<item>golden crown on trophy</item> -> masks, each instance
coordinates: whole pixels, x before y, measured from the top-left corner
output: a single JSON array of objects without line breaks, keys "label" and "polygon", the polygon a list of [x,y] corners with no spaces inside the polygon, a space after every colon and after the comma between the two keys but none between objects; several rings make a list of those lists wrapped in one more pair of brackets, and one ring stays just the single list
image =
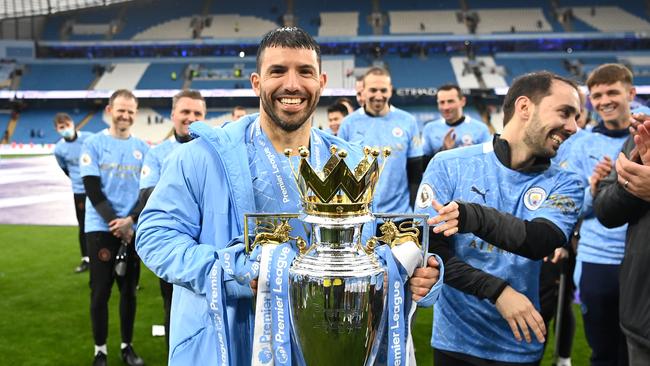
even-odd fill
[{"label": "golden crown on trophy", "polygon": [[[321,171],[315,171],[309,162],[309,149],[303,146],[298,148],[298,152],[301,159],[297,171],[291,166],[302,199],[304,212],[311,215],[322,216],[357,216],[371,213],[370,207],[378,180],[387,159],[380,165],[378,161],[381,151],[377,148],[363,147],[364,156],[352,172],[344,160],[348,156],[347,151],[338,149],[337,145],[331,145],[330,150],[330,157]],[[387,147],[381,153],[385,159],[392,151]],[[292,149],[286,149],[284,152],[288,159],[292,153]]]}]

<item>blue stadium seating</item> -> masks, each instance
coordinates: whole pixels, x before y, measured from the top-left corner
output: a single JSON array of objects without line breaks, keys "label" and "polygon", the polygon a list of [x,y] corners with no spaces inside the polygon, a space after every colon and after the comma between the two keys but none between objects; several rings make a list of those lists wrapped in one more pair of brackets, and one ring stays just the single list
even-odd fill
[{"label": "blue stadium seating", "polygon": [[[136,88],[139,89],[181,89],[183,82],[183,72],[188,64],[181,63],[151,63],[140,80]],[[172,80],[171,73],[176,73],[176,80]]]},{"label": "blue stadium seating", "polygon": [[607,0],[600,0],[596,1],[592,0],[562,0],[560,4],[564,7],[572,7],[579,6],[583,7],[592,6],[616,6],[621,8],[628,12],[644,19],[650,22],[650,16],[648,15],[646,5],[644,1],[629,1]]},{"label": "blue stadium seating", "polygon": [[[83,127],[81,130],[83,131],[95,133],[104,130],[109,126],[103,121],[103,110],[99,109]],[[89,111],[85,111],[83,115],[79,120],[87,115]]]},{"label": "blue stadium seating", "polygon": [[[294,13],[298,20],[298,25],[310,34],[318,35],[318,24],[315,22],[319,17],[321,11],[332,12],[359,12],[358,28],[358,35],[373,35],[372,29],[367,21],[367,16],[372,12],[371,1],[360,1],[356,2],[340,0],[325,0],[318,2],[318,6],[314,6],[315,2],[303,1],[294,2]],[[383,3],[382,5],[382,11],[385,11]]]},{"label": "blue stadium seating", "polygon": [[556,58],[546,58],[542,59],[530,58],[502,58],[497,56],[495,59],[497,65],[505,66],[507,74],[505,78],[509,85],[516,77],[529,72],[544,70],[550,71],[562,76],[571,77],[570,73],[565,68],[563,64],[563,58],[560,57]]},{"label": "blue stadium seating", "polygon": [[[428,56],[423,59],[417,56],[407,57],[404,58],[397,55],[383,56],[386,67],[391,71],[393,85],[396,87],[406,87],[423,88],[434,87],[451,82],[455,82],[454,72],[448,57],[444,56]],[[367,67],[371,65],[365,64],[363,59],[358,58],[355,62],[357,67]]]},{"label": "blue stadium seating", "polygon": [[31,64],[27,65],[27,69],[23,74],[20,85],[20,90],[83,90],[87,89],[95,78],[92,68],[93,64],[43,64]]},{"label": "blue stadium seating", "polygon": [[4,137],[4,133],[7,129],[9,121],[10,121],[11,117],[10,113],[0,113],[0,140]]}]

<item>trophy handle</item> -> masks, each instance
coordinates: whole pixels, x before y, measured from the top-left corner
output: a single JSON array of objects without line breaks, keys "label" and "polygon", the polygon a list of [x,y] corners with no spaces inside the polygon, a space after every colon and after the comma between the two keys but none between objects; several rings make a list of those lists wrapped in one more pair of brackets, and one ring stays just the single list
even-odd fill
[{"label": "trophy handle", "polygon": [[[295,239],[300,249],[299,241],[306,244],[302,238],[292,237],[289,234],[293,229],[288,220],[292,218],[297,218],[300,216],[296,214],[285,214],[281,213],[275,214],[244,214],[244,242],[246,253],[251,253],[254,248],[258,245],[271,244],[280,244],[286,242],[291,239]],[[263,218],[269,220],[279,220],[279,223],[276,223],[267,221],[260,224],[256,224],[254,240],[250,244],[248,218]]]},{"label": "trophy handle", "polygon": [[369,239],[366,246],[366,251],[373,250],[376,246],[377,242],[380,241],[387,243],[392,248],[401,244],[412,241],[421,249],[421,246],[418,237],[420,232],[417,226],[420,223],[414,220],[401,222],[398,227],[393,221],[389,219],[382,224],[379,229],[382,234],[380,237],[374,236]]},{"label": "trophy handle", "polygon": [[[372,236],[367,242],[364,249],[368,254],[372,253],[380,241],[388,244],[392,248],[401,244],[412,241],[422,250],[423,260],[422,265],[425,265],[426,251],[419,239],[420,231],[419,225],[423,225],[422,232],[423,238],[421,242],[428,243],[428,225],[426,221],[427,216],[422,215],[376,214],[375,217],[381,217],[386,221],[381,225],[379,229],[382,234],[380,237]],[[393,220],[402,217],[409,217],[411,220],[401,222],[398,227]]]}]

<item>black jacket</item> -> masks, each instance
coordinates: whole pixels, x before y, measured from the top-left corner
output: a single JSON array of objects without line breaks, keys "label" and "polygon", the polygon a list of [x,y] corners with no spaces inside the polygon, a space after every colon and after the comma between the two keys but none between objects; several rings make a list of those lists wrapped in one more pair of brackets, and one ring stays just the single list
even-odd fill
[{"label": "black jacket", "polygon": [[[621,327],[626,336],[645,346],[650,348],[650,203],[634,196],[626,191],[617,181],[616,169],[612,169],[612,173],[599,183],[598,191],[593,203],[595,212],[601,223],[607,227],[615,227],[628,223],[625,252],[620,271],[620,286],[619,313]],[[630,137],[623,147],[623,151],[629,158],[630,152],[635,145]]]}]

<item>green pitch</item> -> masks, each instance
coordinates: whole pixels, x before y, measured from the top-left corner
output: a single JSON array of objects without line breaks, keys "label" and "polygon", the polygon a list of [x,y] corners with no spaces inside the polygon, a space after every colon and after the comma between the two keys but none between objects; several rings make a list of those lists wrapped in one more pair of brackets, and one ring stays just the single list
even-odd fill
[{"label": "green pitch", "polygon": [[[0,353],[5,365],[79,365],[92,363],[93,345],[89,313],[89,298],[88,273],[74,274],[73,269],[79,262],[79,252],[75,227],[0,225],[0,241],[2,248],[0,259]],[[163,308],[157,279],[146,267],[142,266],[134,340],[134,348],[149,366],[167,364],[164,337],[151,337],[151,325],[163,323]],[[417,316],[414,337],[419,365],[431,365],[432,353],[429,345],[432,313],[430,309],[420,309]],[[122,363],[119,357],[119,291],[115,285],[110,301],[108,351],[109,364],[118,365]],[[582,320],[576,306],[577,326],[572,358],[574,365],[587,365],[590,352],[585,340],[582,325]],[[546,352],[543,365],[551,365],[552,345]],[[553,344],[552,335],[548,341]]]}]

